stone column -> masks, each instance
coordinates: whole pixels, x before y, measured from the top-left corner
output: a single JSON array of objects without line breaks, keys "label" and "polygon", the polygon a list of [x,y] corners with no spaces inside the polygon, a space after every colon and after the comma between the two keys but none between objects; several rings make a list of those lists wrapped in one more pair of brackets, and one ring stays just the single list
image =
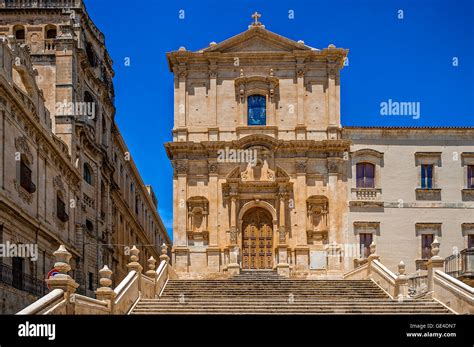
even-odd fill
[{"label": "stone column", "polygon": [[239,251],[237,239],[237,235],[238,233],[236,221],[237,219],[237,202],[238,194],[233,188],[230,193],[231,210],[230,219],[230,235],[229,258],[229,263],[227,268],[229,273],[233,275],[240,273],[239,256]]},{"label": "stone column", "polygon": [[305,73],[304,66],[302,63],[301,59],[298,59],[297,70],[296,75],[297,73],[297,125],[305,125],[304,106],[304,77]]},{"label": "stone column", "polygon": [[295,206],[294,206],[296,213],[296,243],[298,246],[307,245],[306,224],[306,200],[307,196],[306,191],[306,180],[307,158],[301,158],[296,161],[296,183],[294,191]]},{"label": "stone column", "polygon": [[218,187],[218,162],[209,160],[208,163],[208,175],[209,181],[208,185],[209,191],[209,213],[208,217],[209,239],[209,246],[219,246],[218,223],[219,202]]},{"label": "stone column", "polygon": [[72,255],[67,250],[64,245],[60,245],[60,247],[53,254],[56,261],[54,267],[59,273],[45,281],[49,286],[51,290],[60,289],[64,291],[64,297],[66,301],[66,314],[74,314],[74,294],[79,285],[68,273],[71,269],[70,262]]},{"label": "stone column", "polygon": [[112,272],[107,265],[103,265],[105,266],[99,271],[100,280],[99,281],[101,287],[96,290],[96,298],[99,300],[106,301],[108,305],[111,314],[115,313],[114,312],[114,301],[116,294],[110,286],[112,285],[112,281],[111,276],[112,276]]},{"label": "stone column", "polygon": [[177,160],[174,164],[175,173],[176,177],[176,181],[175,194],[176,199],[174,202],[175,206],[174,221],[174,246],[187,246],[187,236],[186,232],[187,224],[187,184],[188,164],[188,160]]},{"label": "stone column", "polygon": [[[329,123],[329,127],[339,127],[339,122],[337,113],[339,100],[337,98],[336,83],[338,71],[339,70],[337,60],[333,57],[329,57],[327,63],[328,85],[328,107]],[[334,45],[330,45],[329,49],[330,47]]]},{"label": "stone column", "polygon": [[433,292],[434,288],[434,275],[436,270],[444,270],[444,258],[438,255],[439,251],[440,244],[436,236],[435,239],[431,245],[431,250],[432,256],[426,263],[427,267],[428,285],[428,293]]},{"label": "stone column", "polygon": [[187,93],[186,86],[186,81],[187,73],[185,64],[187,59],[185,58],[183,59],[179,59],[179,65],[177,69],[178,79],[178,87],[179,85],[178,94],[178,101],[177,110],[178,114],[177,115],[177,121],[175,121],[175,127],[179,127],[181,128],[186,127],[187,123],[187,102],[186,97]]},{"label": "stone column", "polygon": [[217,111],[217,63],[214,61],[212,61],[209,66],[209,76],[210,80],[209,93],[210,97],[209,104],[209,113],[210,119],[214,121],[213,122],[216,127],[218,126]]}]

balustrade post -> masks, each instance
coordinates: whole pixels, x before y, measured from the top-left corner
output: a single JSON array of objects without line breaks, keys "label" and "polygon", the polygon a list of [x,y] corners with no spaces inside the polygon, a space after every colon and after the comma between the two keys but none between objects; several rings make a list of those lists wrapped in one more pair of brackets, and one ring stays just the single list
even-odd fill
[{"label": "balustrade post", "polygon": [[53,267],[59,272],[51,278],[45,280],[46,282],[52,290],[57,289],[62,289],[64,292],[64,297],[67,303],[66,308],[66,314],[74,314],[74,294],[79,285],[68,273],[71,269],[70,260],[72,256],[70,252],[68,252],[64,245],[60,245],[58,249],[53,254],[56,261]]},{"label": "balustrade post", "polygon": [[138,283],[139,291],[141,291],[142,272],[143,268],[139,262],[138,263],[140,250],[134,245],[130,251],[130,258],[131,262],[127,264],[127,268],[131,271],[135,271],[137,273],[138,277]]},{"label": "balustrade post", "polygon": [[406,271],[404,262],[402,261],[401,260],[398,266],[398,275],[395,281],[395,297],[396,297],[400,300],[402,300],[408,298],[408,276],[406,276],[405,271]]},{"label": "balustrade post", "polygon": [[440,244],[436,237],[431,246],[431,250],[432,256],[426,263],[428,275],[428,293],[432,292],[434,288],[434,275],[436,270],[444,270],[444,258],[438,255],[440,250]]},{"label": "balustrade post", "polygon": [[370,255],[368,256],[367,269],[367,277],[369,277],[371,273],[372,262],[375,260],[379,260],[380,258],[380,256],[376,254],[376,244],[373,242],[372,242],[369,247],[370,251]]},{"label": "balustrade post", "polygon": [[112,285],[112,281],[111,277],[113,272],[109,269],[107,265],[103,265],[105,266],[99,271],[100,280],[99,281],[101,287],[96,290],[96,297],[98,300],[107,301],[108,306],[111,314],[115,313],[114,312],[114,301],[116,294],[110,286]]}]

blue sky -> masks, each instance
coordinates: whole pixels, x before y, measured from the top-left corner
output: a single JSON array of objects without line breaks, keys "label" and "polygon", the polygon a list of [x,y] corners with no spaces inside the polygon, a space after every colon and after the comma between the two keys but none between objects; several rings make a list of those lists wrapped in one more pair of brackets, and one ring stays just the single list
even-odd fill
[{"label": "blue sky", "polygon": [[[172,233],[172,168],[162,144],[170,140],[173,123],[173,77],[168,68],[165,53],[183,46],[192,51],[205,47],[212,41],[218,42],[246,30],[251,21],[250,15],[256,10],[262,14],[261,21],[269,30],[295,40],[303,40],[312,47],[323,48],[330,44],[349,49],[349,65],[341,72],[341,115],[343,125],[418,126],[474,126],[474,15],[474,0],[312,0],[262,1],[240,0],[181,0],[165,1],[85,0],[88,11],[95,23],[105,35],[108,50],[114,62],[117,116],[116,120],[145,182],[152,184],[159,201],[159,210],[168,231]],[[390,100],[420,102],[420,116],[417,120],[410,116],[381,116],[379,103]],[[130,67],[124,64],[126,58],[130,58]],[[179,18],[180,10],[184,10],[184,19]],[[399,10],[403,10],[403,19],[399,19]],[[295,18],[288,18],[291,10]],[[459,66],[452,66],[456,58]]]}]

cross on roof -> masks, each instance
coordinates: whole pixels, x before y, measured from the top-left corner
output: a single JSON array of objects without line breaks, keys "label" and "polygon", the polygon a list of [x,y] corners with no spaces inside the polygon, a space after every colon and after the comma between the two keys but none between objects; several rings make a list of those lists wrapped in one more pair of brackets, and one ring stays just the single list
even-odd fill
[{"label": "cross on roof", "polygon": [[251,24],[255,26],[259,26],[262,24],[258,21],[261,16],[262,15],[257,12],[253,12],[255,13],[251,16],[254,20],[254,23]]}]

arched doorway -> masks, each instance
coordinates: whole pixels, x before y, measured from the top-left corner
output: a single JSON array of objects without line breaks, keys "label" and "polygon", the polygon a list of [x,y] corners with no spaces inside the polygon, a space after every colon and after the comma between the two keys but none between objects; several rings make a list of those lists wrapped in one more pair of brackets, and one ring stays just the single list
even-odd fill
[{"label": "arched doorway", "polygon": [[245,213],[242,219],[242,265],[243,269],[271,269],[273,266],[273,226],[271,214],[263,208],[258,207],[251,209]]}]

